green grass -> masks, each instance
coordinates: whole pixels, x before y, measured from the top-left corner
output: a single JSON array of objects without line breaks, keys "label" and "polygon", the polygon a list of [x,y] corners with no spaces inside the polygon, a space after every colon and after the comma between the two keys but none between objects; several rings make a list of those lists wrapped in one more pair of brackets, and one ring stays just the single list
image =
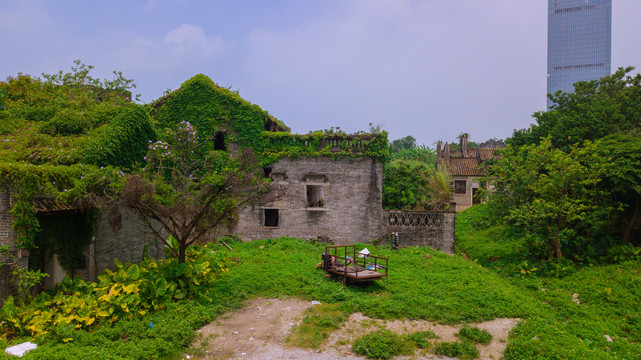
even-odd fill
[{"label": "green grass", "polygon": [[[641,302],[641,265],[640,261],[609,265],[578,267],[573,264],[532,260],[526,248],[526,241],[536,241],[515,230],[488,222],[484,206],[478,206],[457,214],[457,245],[460,251],[466,253],[472,261],[494,271],[519,289],[519,293],[534,301],[536,310],[524,318],[511,333],[505,354],[506,359],[637,359],[641,357],[641,314],[639,306]],[[574,293],[581,304],[573,302]],[[613,341],[609,342],[605,335],[609,336]]]},{"label": "green grass", "polygon": [[350,315],[342,310],[335,304],[322,304],[307,309],[303,320],[300,325],[295,327],[287,340],[291,345],[302,348],[318,348],[329,336],[331,332],[339,329]]},{"label": "green grass", "polygon": [[385,329],[381,329],[367,334],[356,340],[353,346],[353,350],[356,354],[364,356],[370,359],[389,359],[392,357],[402,355],[408,355],[413,353],[413,344],[402,336]]},{"label": "green grass", "polygon": [[468,341],[476,344],[477,343],[487,345],[491,342],[493,336],[486,331],[486,330],[474,327],[469,326],[465,326],[456,334],[460,339]]},{"label": "green grass", "polygon": [[[194,330],[223,313],[242,307],[245,301],[258,297],[273,298],[293,297],[320,301],[323,305],[314,307],[289,338],[290,343],[301,347],[316,348],[355,311],[378,319],[421,319],[447,324],[468,324],[506,317],[522,319],[510,334],[505,355],[506,359],[636,359],[641,353],[641,316],[639,310],[641,299],[641,265],[637,262],[563,270],[565,264],[555,264],[561,277],[551,277],[539,269],[547,265],[533,262],[525,250],[525,241],[519,232],[487,222],[475,207],[457,215],[457,237],[459,249],[467,254],[470,260],[458,255],[452,256],[425,248],[410,248],[394,251],[387,247],[366,245],[373,253],[390,258],[389,279],[368,285],[345,287],[338,281],[325,277],[325,272],[315,268],[325,245],[287,238],[249,242],[228,242],[234,252],[223,246],[213,246],[219,256],[231,259],[229,271],[220,274],[206,295],[212,299],[212,303],[177,302],[163,310],[151,313],[138,320],[124,320],[89,331],[75,331],[71,343],[38,342],[40,348],[29,353],[24,359],[179,359],[194,338]],[[470,341],[432,345],[426,333],[402,338],[412,348],[424,346],[441,352],[458,351],[469,358]],[[12,339],[12,344],[32,339]],[[572,300],[576,293],[580,304]],[[5,341],[0,343],[3,348],[10,344]],[[9,359],[6,355],[0,353],[0,359]]]},{"label": "green grass", "polygon": [[436,344],[435,349],[435,354],[438,355],[457,358],[462,359],[474,359],[479,357],[479,353],[476,347],[472,344],[464,341],[465,342],[443,342]]}]

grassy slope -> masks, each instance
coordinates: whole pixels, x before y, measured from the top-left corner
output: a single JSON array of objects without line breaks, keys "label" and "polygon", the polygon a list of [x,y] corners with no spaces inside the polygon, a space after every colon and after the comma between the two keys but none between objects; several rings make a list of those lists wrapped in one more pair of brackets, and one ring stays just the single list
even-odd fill
[{"label": "grassy slope", "polygon": [[[476,207],[457,215],[457,241],[460,250],[466,252],[471,259],[499,273],[520,289],[519,293],[537,302],[537,310],[518,325],[512,332],[506,353],[506,359],[597,359],[606,358],[637,359],[641,357],[641,314],[638,307],[641,302],[641,266],[640,262],[578,268],[558,264],[559,269],[551,269],[549,264],[526,262],[524,235],[505,227],[492,225],[484,219],[483,207]],[[576,304],[572,299],[576,293],[580,304]],[[555,272],[563,277],[544,276]],[[614,341],[608,342],[605,335]],[[546,268],[547,272],[542,271],[541,267]]]},{"label": "grassy slope", "polygon": [[[235,253],[223,246],[215,246],[213,250],[234,260],[230,270],[222,274],[212,290],[214,304],[200,305],[190,302],[176,302],[168,309],[146,315],[143,319],[121,321],[110,327],[78,332],[71,343],[63,344],[51,342],[42,344],[38,350],[29,353],[24,359],[82,359],[89,357],[107,359],[178,359],[194,336],[193,330],[214,319],[221,313],[241,307],[244,301],[256,297],[293,296],[327,303],[326,314],[310,312],[309,334],[302,334],[294,343],[313,346],[323,340],[326,328],[335,327],[347,313],[359,311],[376,318],[418,318],[447,323],[468,323],[503,317],[518,317],[525,319],[512,331],[506,354],[507,359],[561,359],[638,358],[641,353],[641,319],[638,308],[641,293],[639,263],[575,269],[562,279],[519,273],[522,266],[531,271],[536,264],[523,264],[523,241],[521,236],[504,228],[496,228],[481,222],[477,210],[461,213],[457,220],[457,234],[459,245],[475,262],[424,248],[411,248],[394,251],[385,247],[367,246],[373,253],[390,258],[390,275],[388,280],[375,283],[370,286],[345,286],[324,276],[324,272],[315,268],[324,249],[323,245],[287,238],[246,243],[230,243]],[[577,306],[571,299],[575,292],[582,304]],[[603,335],[609,335],[614,341],[609,343]],[[30,339],[15,339],[12,344]]]},{"label": "grassy slope", "polygon": [[[24,359],[63,359],[86,358],[86,353],[97,358],[116,359],[176,358],[184,351],[183,344],[189,344],[194,336],[192,330],[213,319],[222,312],[241,307],[244,300],[259,296],[266,297],[292,296],[329,303],[332,309],[339,310],[338,314],[360,311],[372,317],[385,318],[419,318],[448,323],[473,322],[502,317],[526,317],[536,311],[536,304],[528,297],[519,294],[519,289],[497,275],[459,257],[454,257],[424,248],[393,251],[388,248],[367,246],[373,253],[389,257],[391,272],[388,280],[365,286],[353,286],[347,287],[324,276],[324,272],[315,268],[324,249],[323,244],[313,244],[299,240],[284,238],[280,239],[230,244],[237,252],[232,252],[223,246],[215,246],[214,250],[236,260],[229,271],[222,274],[211,292],[215,299],[214,304],[203,306],[187,302],[174,304],[174,308],[146,315],[143,319],[118,322],[114,327],[80,332],[74,336],[74,341],[67,344],[45,343],[37,350],[29,353]],[[16,339],[13,343],[29,340]]]}]

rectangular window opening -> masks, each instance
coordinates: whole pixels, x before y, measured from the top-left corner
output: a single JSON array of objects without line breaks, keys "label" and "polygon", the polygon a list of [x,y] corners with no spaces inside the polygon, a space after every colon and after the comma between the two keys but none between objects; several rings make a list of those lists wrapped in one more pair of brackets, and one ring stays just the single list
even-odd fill
[{"label": "rectangular window opening", "polygon": [[454,183],[454,193],[457,194],[466,194],[466,180],[455,180]]},{"label": "rectangular window opening", "polygon": [[225,142],[225,132],[216,132],[214,138],[214,150],[218,150],[227,151],[227,146]]},{"label": "rectangular window opening", "polygon": [[323,185],[306,185],[307,207],[312,208],[320,208],[324,207],[323,192]]},{"label": "rectangular window opening", "polygon": [[279,225],[279,209],[264,209],[264,226],[267,227],[278,227]]},{"label": "rectangular window opening", "polygon": [[264,167],[263,170],[264,177],[267,178],[271,177],[271,176],[273,169],[272,167]]}]

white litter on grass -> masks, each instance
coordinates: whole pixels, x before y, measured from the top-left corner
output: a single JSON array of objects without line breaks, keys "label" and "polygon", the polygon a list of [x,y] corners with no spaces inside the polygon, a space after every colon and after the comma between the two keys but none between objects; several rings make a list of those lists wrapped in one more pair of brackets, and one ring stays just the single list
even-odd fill
[{"label": "white litter on grass", "polygon": [[610,336],[606,334],[605,336],[604,334],[605,339],[609,342],[613,342],[613,341]]},{"label": "white litter on grass", "polygon": [[37,344],[36,344],[29,342],[25,342],[5,349],[5,353],[15,356],[22,357],[25,353],[29,351],[37,348]]},{"label": "white litter on grass", "polygon": [[238,331],[234,331],[233,334],[239,334],[239,332]]},{"label": "white litter on grass", "polygon": [[310,303],[313,305],[319,305],[322,303],[319,301],[315,301],[315,300]]},{"label": "white litter on grass", "polygon": [[576,293],[574,294],[573,295],[572,300],[577,304],[581,304],[578,298],[579,295]]},{"label": "white litter on grass", "polygon": [[370,253],[368,249],[366,248],[365,248],[359,252],[359,257],[365,257],[369,255]]}]

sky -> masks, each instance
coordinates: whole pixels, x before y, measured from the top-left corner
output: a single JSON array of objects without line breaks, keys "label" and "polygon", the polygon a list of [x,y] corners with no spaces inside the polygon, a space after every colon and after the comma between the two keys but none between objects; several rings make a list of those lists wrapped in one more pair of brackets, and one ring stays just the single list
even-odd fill
[{"label": "sky", "polygon": [[[471,141],[481,142],[491,138],[504,138],[534,122],[533,113],[546,110],[547,0],[333,0],[146,0],[72,1],[0,0],[0,79],[20,73],[36,76],[70,70],[75,59],[94,66],[93,77],[110,78],[115,69],[136,82],[142,102],[151,102],[198,73],[205,74],[218,84],[236,91],[245,99],[261,107],[299,133],[338,127],[348,132],[368,130],[370,123],[389,132],[390,140],[412,135],[418,142],[434,148],[436,140],[454,141],[461,132],[469,133]],[[641,71],[641,0],[613,0],[612,70],[622,66],[633,66]]]}]

